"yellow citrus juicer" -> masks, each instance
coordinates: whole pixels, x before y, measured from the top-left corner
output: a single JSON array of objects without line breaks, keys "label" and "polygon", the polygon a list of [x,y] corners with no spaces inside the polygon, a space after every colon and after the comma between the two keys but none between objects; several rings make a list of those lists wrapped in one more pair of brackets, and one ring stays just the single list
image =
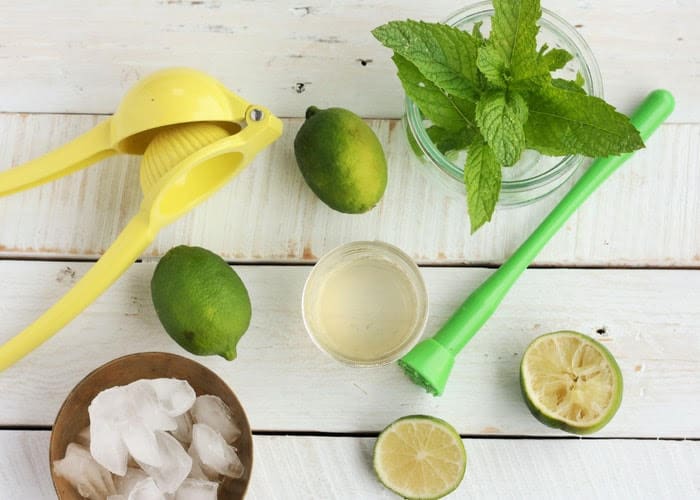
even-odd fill
[{"label": "yellow citrus juicer", "polygon": [[262,106],[252,105],[226,88],[218,80],[198,71],[182,67],[158,71],[136,84],[124,97],[113,116],[71,142],[28,163],[0,173],[0,196],[27,189],[69,174],[109,156],[120,153],[143,155],[140,167],[140,182],[144,197],[139,211],[97,262],[74,287],[32,324],[0,347],[0,371],[16,362],[41,344],[69,322],[111,285],[141,254],[153,240],[160,229],[177,219],[219,189],[246,166],[257,153],[275,141],[282,134],[282,122]]}]

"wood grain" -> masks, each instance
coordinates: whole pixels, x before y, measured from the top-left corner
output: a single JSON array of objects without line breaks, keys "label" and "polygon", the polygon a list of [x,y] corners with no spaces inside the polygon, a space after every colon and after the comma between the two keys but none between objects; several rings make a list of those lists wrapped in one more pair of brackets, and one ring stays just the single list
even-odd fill
[{"label": "wood grain", "polygon": [[[178,243],[204,246],[235,262],[312,262],[337,245],[353,240],[380,239],[397,245],[423,264],[497,264],[509,256],[562,196],[563,190],[531,206],[497,211],[494,222],[470,237],[464,198],[448,196],[446,190],[425,175],[427,168],[410,153],[399,121],[370,121],[386,149],[390,172],[386,195],[378,207],[364,215],[344,215],[327,208],[304,183],[294,160],[292,143],[301,120],[285,120],[285,132],[281,139],[260,155],[241,175],[206,202],[162,232],[145,257],[159,256]],[[537,265],[700,267],[700,225],[696,222],[700,207],[700,125],[665,125],[644,151],[618,171],[572,218],[535,261]],[[141,197],[136,156],[108,159],[94,167],[31,190],[0,199],[0,256],[16,258],[97,258],[111,243],[130,218],[137,212]],[[43,154],[94,126],[101,118],[92,116],[0,114],[0,168],[4,169]]]},{"label": "wood grain", "polygon": [[[232,363],[217,357],[191,357],[211,368],[230,385],[245,408],[253,430],[351,432],[377,432],[394,419],[409,413],[428,413],[448,419],[464,435],[486,434],[548,436],[564,434],[543,426],[530,415],[520,396],[518,377],[522,351],[536,336],[551,331],[571,328],[603,341],[620,363],[626,386],[621,410],[599,436],[700,438],[700,364],[700,310],[700,271],[598,270],[534,269],[526,272],[496,313],[458,359],[444,396],[436,399],[411,383],[395,365],[369,369],[347,368],[318,351],[305,332],[300,313],[300,296],[309,266],[236,266],[250,293],[253,309],[252,325],[238,346],[238,358]],[[63,330],[30,355],[0,375],[0,425],[51,425],[65,395],[91,370],[116,357],[133,352],[162,351],[186,354],[163,332],[151,304],[149,284],[154,264],[136,264],[106,293]],[[35,319],[87,271],[89,264],[49,262],[0,261],[0,318],[0,341],[5,341]],[[428,291],[431,314],[425,335],[434,333],[466,296],[493,271],[486,269],[437,268],[422,268]]]},{"label": "wood grain", "polygon": [[[154,0],[146,2],[107,0],[92,5],[76,0],[54,2],[2,0],[0,59],[6,77],[0,80],[0,111],[37,112],[112,113],[125,91],[137,80],[164,66],[189,66],[205,70],[248,99],[265,104],[282,117],[299,117],[309,105],[347,107],[366,117],[395,118],[402,113],[402,92],[390,59],[391,53],[371,37],[370,30],[386,21],[407,17],[437,22],[471,1],[438,0],[431,2],[388,0],[289,1]],[[696,1],[630,0],[588,0],[582,1],[546,0],[542,3],[580,30],[599,62],[609,101],[628,112],[653,88],[669,87],[681,103],[672,119],[678,122],[697,122],[700,115],[700,57],[700,38],[694,22],[700,15],[700,6]]]},{"label": "wood grain", "polygon": [[[696,498],[700,493],[700,480],[697,472],[700,461],[700,443],[689,441],[585,440],[555,440],[464,439],[468,455],[467,472],[461,486],[447,499],[470,498],[508,498],[529,499],[560,498],[565,490],[567,499],[609,498],[616,499]],[[391,499],[396,497],[382,487],[375,478],[371,468],[373,438],[272,436],[254,436],[255,460],[247,499],[288,500],[316,498],[333,499]],[[53,497],[47,454],[49,431],[0,431],[0,490],[5,498],[48,499]]]}]

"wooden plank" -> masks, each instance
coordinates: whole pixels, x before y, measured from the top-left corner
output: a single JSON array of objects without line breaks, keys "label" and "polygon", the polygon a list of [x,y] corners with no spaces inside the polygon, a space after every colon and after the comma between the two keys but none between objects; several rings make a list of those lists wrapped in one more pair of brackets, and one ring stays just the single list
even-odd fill
[{"label": "wooden plank", "polygon": [[[700,493],[700,480],[697,471],[700,464],[700,443],[691,441],[586,440],[484,439],[464,439],[468,455],[467,473],[461,485],[449,498],[561,498],[563,490],[570,499],[607,498],[696,498]],[[250,487],[246,498],[271,500],[320,498],[347,499],[390,499],[395,497],[376,480],[371,467],[373,438],[270,436],[254,436],[255,458]],[[52,498],[52,488],[47,454],[50,431],[0,431],[0,491],[8,498]]]},{"label": "wooden plank", "polygon": [[[201,206],[162,232],[146,256],[158,256],[179,243],[203,245],[232,261],[313,261],[337,245],[354,240],[379,238],[399,246],[421,263],[498,264],[515,250],[562,195],[563,191],[527,207],[498,211],[493,222],[471,237],[464,198],[448,196],[442,187],[423,175],[427,169],[409,151],[402,126],[394,121],[370,121],[386,149],[391,177],[383,202],[366,215],[344,215],[327,208],[304,183],[294,160],[292,143],[301,120],[286,120],[284,137],[260,155],[246,171]],[[700,125],[666,125],[649,143],[649,148],[616,173],[567,224],[536,260],[538,265],[700,267],[700,228],[696,222],[700,207]],[[95,258],[105,250],[139,207],[138,159],[122,156],[41,187],[0,199],[0,256],[39,258]],[[29,160],[74,137],[100,120],[93,116],[0,114],[0,165],[3,169]]]},{"label": "wooden plank", "polygon": [[[1,1],[3,42],[0,46],[0,58],[6,76],[0,82],[0,111],[112,113],[126,90],[139,79],[164,66],[192,66],[211,73],[250,100],[265,104],[282,116],[301,116],[308,105],[349,107],[365,117],[396,118],[402,113],[402,94],[389,53],[370,35],[370,30],[388,20],[410,18],[438,21],[470,1],[437,0],[432,2],[394,0],[295,1],[259,0],[255,2],[208,0],[198,1],[164,0],[148,2],[103,1],[93,6],[74,0],[50,3],[33,0],[24,2]],[[695,27],[700,7],[695,1],[631,0],[589,0],[583,1],[549,0],[542,3],[575,25],[590,45],[600,64],[609,101],[629,112],[651,88],[669,87],[681,103],[673,118],[677,122],[697,121],[699,113],[700,61],[695,55],[700,51],[700,37]]]},{"label": "wooden plank", "polygon": [[49,450],[50,431],[0,431],[0,488],[3,498],[14,499],[49,499],[57,497],[51,480],[49,465]]},{"label": "wooden plank", "polygon": [[[347,368],[319,352],[306,335],[300,314],[301,289],[310,268],[293,266],[236,266],[250,293],[254,311],[251,326],[239,344],[239,357],[232,363],[217,357],[192,357],[219,373],[239,395],[255,430],[351,432],[378,432],[389,422],[405,414],[424,413],[440,416],[453,423],[462,434],[538,435],[563,435],[540,424],[530,415],[520,396],[518,377],[522,351],[537,335],[568,328],[589,334],[605,342],[621,366],[625,382],[624,401],[615,419],[598,434],[604,436],[700,438],[700,336],[700,271],[595,270],[539,269],[527,271],[495,314],[458,359],[444,396],[436,399],[411,383],[395,365],[370,369]],[[51,425],[59,406],[72,387],[91,370],[116,357],[133,352],[160,351],[185,354],[162,330],[151,304],[149,283],[154,264],[136,264],[104,295],[62,331],[22,361],[0,374],[0,425]],[[5,341],[37,317],[87,271],[88,264],[0,261],[0,318],[0,341]],[[423,268],[432,312],[425,335],[434,333],[460,303],[492,271],[486,269]]]}]

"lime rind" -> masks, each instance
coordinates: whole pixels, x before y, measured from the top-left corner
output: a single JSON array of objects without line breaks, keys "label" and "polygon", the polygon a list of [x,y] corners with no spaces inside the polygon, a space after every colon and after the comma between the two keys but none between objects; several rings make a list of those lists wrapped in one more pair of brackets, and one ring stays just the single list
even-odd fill
[{"label": "lime rind", "polygon": [[[610,422],[618,410],[622,400],[623,390],[623,377],[618,364],[614,357],[605,346],[593,339],[581,333],[570,331],[561,331],[543,335],[533,340],[526,350],[523,356],[520,369],[520,382],[522,394],[528,408],[535,418],[547,426],[560,429],[570,433],[581,435],[597,432]],[[597,351],[610,368],[612,377],[611,397],[606,409],[598,419],[583,425],[551,411],[540,403],[528,380],[526,365],[529,352],[545,340],[565,336],[574,338]]]},{"label": "lime rind", "polygon": [[[409,415],[398,419],[391,423],[381,432],[376,441],[373,452],[373,468],[378,479],[386,488],[408,500],[430,500],[442,498],[456,490],[463,480],[466,471],[467,459],[467,454],[460,436],[454,428],[447,422],[439,418],[426,415]],[[407,423],[425,423],[426,421],[430,422],[434,427],[443,431],[458,444],[455,448],[459,451],[460,459],[459,471],[455,476],[452,482],[440,491],[432,491],[430,495],[414,496],[412,492],[401,488],[392,482],[390,478],[386,477],[383,466],[380,462],[382,457],[381,450],[383,444],[386,438],[392,434],[396,428]]]}]

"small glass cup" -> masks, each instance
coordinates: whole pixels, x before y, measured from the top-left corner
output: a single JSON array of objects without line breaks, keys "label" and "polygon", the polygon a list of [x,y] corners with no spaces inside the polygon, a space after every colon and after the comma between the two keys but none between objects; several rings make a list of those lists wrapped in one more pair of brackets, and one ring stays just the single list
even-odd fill
[{"label": "small glass cup", "polygon": [[[502,169],[503,177],[498,207],[515,207],[529,204],[551,193],[564,183],[586,159],[582,156],[550,157],[528,149],[514,166]],[[409,143],[416,154],[427,167],[421,170],[444,187],[447,194],[456,197],[465,197],[463,165],[466,159],[466,152],[442,154],[428,137],[423,117],[416,105],[407,97],[405,101],[405,111],[403,122]],[[570,79],[580,73],[584,81],[583,87],[589,95],[603,97],[602,79],[599,68],[591,50],[577,30],[556,14],[543,8],[539,24],[538,47],[545,42],[551,48],[562,48],[570,52],[575,58],[554,76]],[[490,20],[494,12],[492,1],[484,1],[467,6],[445,19],[444,23],[469,32],[476,22],[483,22],[481,30],[486,37],[490,30]]]},{"label": "small glass cup", "polygon": [[428,305],[427,292],[419,269],[410,257],[393,245],[377,241],[360,241],[339,246],[321,258],[309,274],[302,295],[302,315],[306,329],[311,339],[319,349],[341,362],[358,367],[381,366],[397,360],[412,348],[421,336],[428,318]]}]

